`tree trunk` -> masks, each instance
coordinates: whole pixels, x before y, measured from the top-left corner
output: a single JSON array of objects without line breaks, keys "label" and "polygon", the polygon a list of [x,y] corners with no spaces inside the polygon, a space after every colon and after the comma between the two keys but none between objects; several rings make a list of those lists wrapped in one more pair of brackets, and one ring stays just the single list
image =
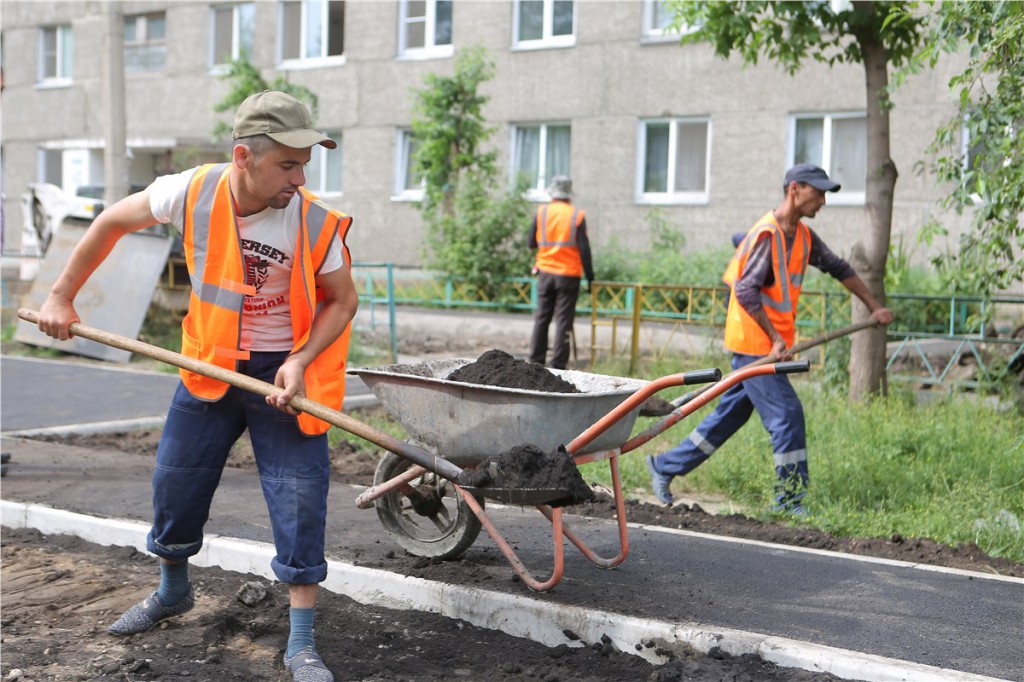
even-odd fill
[{"label": "tree trunk", "polygon": [[[849,260],[878,302],[885,302],[884,280],[891,230],[894,189],[898,173],[890,154],[890,122],[888,109],[883,108],[882,99],[888,83],[888,62],[885,46],[876,35],[857,35],[862,54],[866,78],[867,125],[867,173],[865,195],[865,212],[868,224],[861,238],[855,243]],[[886,359],[886,333],[883,327],[860,332],[852,336],[851,344],[849,397],[857,401],[883,389]],[[853,323],[868,320],[870,311],[854,296],[852,318]],[[858,6],[872,3],[855,2]]]}]

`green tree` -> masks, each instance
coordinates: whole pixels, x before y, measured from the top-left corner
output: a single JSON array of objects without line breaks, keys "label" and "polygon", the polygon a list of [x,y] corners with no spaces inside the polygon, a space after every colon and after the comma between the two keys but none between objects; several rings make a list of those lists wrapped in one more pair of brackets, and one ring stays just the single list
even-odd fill
[{"label": "green tree", "polygon": [[525,248],[529,205],[523,197],[524,185],[503,189],[495,163],[496,151],[484,148],[495,129],[487,125],[482,110],[489,98],[479,92],[480,85],[494,76],[494,66],[481,47],[459,50],[451,77],[428,73],[422,88],[414,91],[414,117],[411,123],[416,145],[414,154],[415,172],[424,181],[424,198],[419,207],[427,227],[428,264],[451,276],[464,278],[487,295],[495,294],[498,281],[528,273],[531,253]]},{"label": "green tree", "polygon": [[[938,130],[930,151],[936,155],[932,168],[938,179],[953,189],[939,204],[960,214],[966,209],[973,210],[972,229],[962,237],[958,253],[945,254],[935,262],[946,273],[955,289],[991,294],[1024,280],[1024,226],[1020,220],[1024,212],[1024,2],[942,2],[936,9],[926,42],[910,64],[895,75],[894,81],[920,69],[934,67],[942,54],[961,51],[971,45],[967,66],[950,80],[949,86],[958,104],[958,111]],[[971,150],[966,159],[963,153],[964,134]],[[938,222],[932,226],[933,231],[946,232]]]},{"label": "green tree", "polygon": [[[891,232],[893,198],[898,172],[890,155],[889,70],[907,63],[921,44],[926,18],[911,11],[917,3],[855,1],[837,10],[831,2],[672,1],[678,25],[699,26],[699,30],[682,38],[684,42],[708,41],[723,59],[737,52],[745,64],[755,64],[763,56],[794,76],[809,59],[831,65],[852,63],[863,64],[866,86],[867,134],[867,173],[865,195],[869,229],[854,245],[850,261],[877,299],[884,302],[884,279]],[[851,340],[850,397],[860,398],[880,390],[885,369],[885,331],[880,329],[855,335]],[[855,298],[853,321],[867,320],[869,311]]]},{"label": "green tree", "polygon": [[[277,76],[272,83],[267,81],[260,72],[244,54],[231,62],[227,71],[221,78],[232,81],[232,88],[225,97],[213,106],[216,113],[234,112],[247,97],[265,90],[275,90],[287,93],[306,104],[315,122],[317,116],[318,96],[305,86],[290,83],[284,76]],[[223,121],[217,121],[212,134],[217,139],[231,135],[233,124]]]}]

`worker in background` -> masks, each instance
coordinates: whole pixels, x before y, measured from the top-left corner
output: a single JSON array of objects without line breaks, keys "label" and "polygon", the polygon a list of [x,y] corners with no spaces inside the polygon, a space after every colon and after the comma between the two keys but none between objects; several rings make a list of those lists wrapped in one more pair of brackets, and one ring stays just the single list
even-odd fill
[{"label": "worker in background", "polygon": [[[830,179],[822,168],[804,162],[788,170],[784,177],[784,202],[760,218],[741,241],[722,279],[732,287],[725,330],[725,348],[732,352],[731,367],[735,370],[768,356],[773,361],[785,361],[793,356],[786,350],[794,344],[796,314],[805,271],[809,264],[836,278],[865,304],[878,324],[890,324],[893,313],[879,303],[848,262],[833,253],[802,219],[813,217],[826,203],[826,193],[840,190],[840,184]],[[807,513],[802,503],[809,481],[804,414],[800,401],[787,376],[773,374],[747,379],[723,393],[717,406],[676,448],[646,460],[656,498],[667,505],[674,501],[669,487],[674,476],[686,475],[710,457],[757,412],[771,437],[776,478],[773,511],[799,516]]]},{"label": "worker in background", "polygon": [[551,321],[555,319],[555,334],[549,366],[558,369],[566,369],[570,353],[570,335],[573,329],[576,305],[581,285],[581,278],[585,276],[589,287],[594,278],[591,255],[584,211],[572,204],[572,180],[565,176],[555,176],[547,189],[552,202],[538,206],[529,235],[529,247],[537,250],[533,273],[537,278],[537,305],[530,345],[529,362],[545,365],[548,348],[548,334]]}]

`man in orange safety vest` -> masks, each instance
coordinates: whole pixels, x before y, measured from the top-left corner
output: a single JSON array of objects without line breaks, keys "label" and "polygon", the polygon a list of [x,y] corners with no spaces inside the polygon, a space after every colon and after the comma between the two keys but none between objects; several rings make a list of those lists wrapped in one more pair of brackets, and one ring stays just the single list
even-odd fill
[{"label": "man in orange safety vest", "polygon": [[[815,216],[825,204],[826,192],[837,192],[841,187],[819,167],[804,163],[791,167],[784,177],[784,202],[761,217],[739,243],[723,279],[730,287],[724,346],[732,353],[731,367],[735,370],[769,355],[775,362],[793,357],[787,350],[794,343],[796,312],[806,267],[810,264],[837,279],[866,305],[879,324],[889,324],[894,314],[877,301],[849,263],[833,253],[802,219]],[[773,374],[745,380],[723,393],[717,407],[675,448],[646,460],[656,498],[667,505],[673,502],[670,486],[673,477],[687,474],[710,457],[757,411],[771,437],[776,478],[773,511],[796,515],[807,513],[802,503],[809,480],[803,407],[787,376]]]},{"label": "man in orange safety vest", "polygon": [[587,279],[588,287],[594,276],[586,222],[584,211],[571,203],[572,180],[565,176],[555,176],[547,189],[552,201],[537,208],[528,239],[529,247],[537,250],[533,272],[537,277],[537,304],[530,346],[529,361],[544,366],[548,348],[548,332],[551,321],[555,319],[555,335],[549,367],[566,369],[570,353],[570,336],[573,326],[576,304],[583,275]]}]

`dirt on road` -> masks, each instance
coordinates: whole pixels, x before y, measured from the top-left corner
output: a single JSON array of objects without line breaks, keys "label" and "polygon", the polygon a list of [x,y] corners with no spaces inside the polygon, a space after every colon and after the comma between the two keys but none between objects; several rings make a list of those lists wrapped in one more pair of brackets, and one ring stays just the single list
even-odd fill
[{"label": "dirt on road", "polygon": [[[214,568],[191,568],[197,598],[194,610],[142,634],[126,637],[110,636],[105,629],[125,609],[154,590],[156,571],[152,557],[128,548],[101,547],[70,536],[41,536],[37,531],[4,529],[2,548],[3,613],[1,678],[6,681],[71,680],[194,682],[289,680],[281,662],[288,631],[288,596],[285,586]],[[339,682],[432,682],[440,680],[507,682],[606,682],[655,681],[833,682],[833,675],[780,668],[753,656],[733,657],[717,652],[679,656],[659,666],[640,657],[616,650],[608,641],[590,646],[547,646],[437,615],[364,606],[348,598],[322,591],[318,606],[316,632],[319,651]],[[266,594],[250,607],[238,597]]]}]

